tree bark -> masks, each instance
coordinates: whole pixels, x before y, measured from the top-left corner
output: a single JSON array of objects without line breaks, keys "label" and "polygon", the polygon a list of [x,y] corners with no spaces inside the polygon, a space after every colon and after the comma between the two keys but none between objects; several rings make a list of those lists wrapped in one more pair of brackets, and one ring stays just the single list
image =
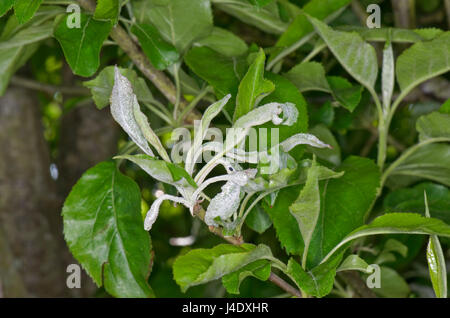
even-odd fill
[{"label": "tree bark", "polygon": [[49,171],[50,161],[46,144],[43,134],[38,106],[36,99],[28,89],[10,88],[0,100],[0,226],[3,233],[2,242],[5,251],[12,259],[2,276],[9,272],[18,272],[29,297],[59,297],[67,295],[67,289],[65,283],[65,269],[61,258],[62,236],[53,225],[58,223],[60,218],[60,202],[56,194],[55,182],[51,179]]},{"label": "tree bark", "polygon": [[[117,152],[117,146],[119,134],[119,130],[108,109],[98,110],[93,103],[86,106],[76,108],[64,115],[61,121],[58,166],[59,173],[58,184],[58,193],[62,198],[66,198],[73,186],[85,171],[102,161],[111,159]],[[95,284],[85,271],[82,271],[81,285],[81,289],[71,289],[71,296],[76,297],[88,297],[93,295],[97,289]],[[77,264],[77,262],[68,251],[64,256],[67,264]]]}]

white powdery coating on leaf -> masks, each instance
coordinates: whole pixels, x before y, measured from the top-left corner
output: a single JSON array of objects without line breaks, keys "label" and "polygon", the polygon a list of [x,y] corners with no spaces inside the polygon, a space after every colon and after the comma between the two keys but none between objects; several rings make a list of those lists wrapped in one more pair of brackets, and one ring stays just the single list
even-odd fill
[{"label": "white powdery coating on leaf", "polygon": [[299,114],[298,110],[294,104],[290,103],[284,103],[286,104],[281,104],[281,106],[283,110],[283,117],[285,118],[283,124],[282,122],[283,125],[292,126],[297,120]]},{"label": "white powdery coating on leaf", "polygon": [[113,117],[136,144],[147,154],[154,157],[154,155],[148,144],[135,119],[133,111],[133,104],[135,100],[135,96],[130,82],[126,77],[122,75],[117,67],[115,67],[115,80],[110,101],[111,101],[111,113]]},{"label": "white powdery coating on leaf", "polygon": [[156,199],[147,213],[144,223],[144,228],[147,232],[148,231],[152,228],[152,226],[155,222],[158,216],[160,207],[163,201],[165,200],[169,200],[174,202],[183,204],[187,207],[190,208],[189,202],[183,198],[177,197],[170,195],[164,194]]},{"label": "white powdery coating on leaf", "polygon": [[323,142],[315,136],[311,134],[308,134],[300,133],[290,137],[281,143],[281,148],[282,146],[283,151],[288,152],[296,146],[300,144],[306,144],[314,147],[321,148],[332,148],[331,146]]},{"label": "white powdery coating on leaf", "polygon": [[204,220],[207,225],[217,227],[218,225],[214,219],[218,217],[224,221],[230,218],[239,208],[241,197],[241,187],[246,185],[250,179],[254,178],[257,172],[257,169],[248,169],[241,171],[237,171],[230,173],[229,172],[230,180],[220,189],[223,190],[212,199],[207,209]]}]

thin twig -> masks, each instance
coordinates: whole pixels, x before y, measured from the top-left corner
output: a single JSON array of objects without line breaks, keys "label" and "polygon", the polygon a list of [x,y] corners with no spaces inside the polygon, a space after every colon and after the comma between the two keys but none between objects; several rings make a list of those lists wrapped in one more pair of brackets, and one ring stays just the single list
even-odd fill
[{"label": "thin twig", "polygon": [[376,294],[368,287],[367,286],[363,279],[361,278],[357,272],[353,271],[344,271],[339,273],[339,274],[346,283],[352,287],[354,291],[358,294],[357,296],[364,298],[377,298]]},{"label": "thin twig", "polygon": [[300,292],[285,281],[277,275],[272,272],[270,275],[268,280],[275,284],[276,285],[290,294],[299,298],[302,298],[302,296]]},{"label": "thin twig", "polygon": [[360,22],[362,25],[366,25],[366,23],[368,16],[367,12],[365,10],[361,4],[356,0],[352,0],[351,5],[351,7],[353,11],[360,21]]},{"label": "thin twig", "polygon": [[[171,103],[176,104],[176,88],[169,78],[162,72],[153,67],[147,57],[138,47],[125,30],[120,25],[116,25],[112,30],[110,34],[111,38],[119,45],[142,73],[152,82]],[[91,0],[77,0],[83,8],[89,11],[94,11],[96,6],[95,1]],[[187,104],[183,99],[181,104]]]},{"label": "thin twig", "polygon": [[[290,294],[299,298],[303,297],[302,296],[301,292],[295,288],[276,274],[272,272],[268,280]],[[240,245],[244,243],[242,236],[237,237],[231,236],[224,236],[222,230],[222,229],[216,227],[210,226],[209,229],[212,233],[222,238],[228,242],[234,245]],[[198,204],[194,210],[194,214],[200,219],[204,222],[204,217],[205,213],[204,209]]]},{"label": "thin twig", "polygon": [[65,95],[76,96],[90,96],[90,91],[86,88],[80,86],[68,87],[62,86],[58,86],[42,83],[37,81],[24,78],[17,76],[13,76],[10,82],[14,85],[30,89],[47,93],[52,95],[59,92]]},{"label": "thin twig", "polygon": [[444,0],[444,1],[446,12],[448,27],[450,30],[450,0]]}]

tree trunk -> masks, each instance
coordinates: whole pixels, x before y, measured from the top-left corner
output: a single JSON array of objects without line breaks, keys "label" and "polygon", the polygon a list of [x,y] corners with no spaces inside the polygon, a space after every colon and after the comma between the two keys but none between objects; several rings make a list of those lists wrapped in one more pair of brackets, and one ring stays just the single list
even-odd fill
[{"label": "tree trunk", "polygon": [[[66,276],[63,262],[61,258],[62,243],[62,235],[54,225],[60,222],[60,202],[56,194],[55,182],[51,179],[49,171],[50,162],[47,146],[43,136],[38,104],[30,91],[17,88],[10,88],[0,100],[0,228],[4,235],[0,236],[4,250],[12,260],[4,262],[10,264],[0,276],[13,272],[18,272],[29,297],[59,297],[67,295],[67,289],[65,283]],[[3,285],[3,292],[5,297],[14,296],[15,293],[8,294]],[[9,286],[7,290],[21,289],[18,285],[13,287]],[[2,258],[6,255],[1,252]]]},{"label": "tree trunk", "polygon": [[[67,197],[71,189],[85,171],[102,161],[111,159],[116,153],[119,134],[118,126],[113,119],[108,109],[98,110],[93,103],[91,105],[76,108],[63,116],[61,124],[58,165],[59,174],[58,183],[58,189],[59,195],[63,198]],[[81,289],[75,289],[71,290],[71,296],[78,297],[87,297],[92,296],[97,288],[91,278],[82,270]],[[70,253],[66,253],[64,257],[68,264],[77,262]]]}]

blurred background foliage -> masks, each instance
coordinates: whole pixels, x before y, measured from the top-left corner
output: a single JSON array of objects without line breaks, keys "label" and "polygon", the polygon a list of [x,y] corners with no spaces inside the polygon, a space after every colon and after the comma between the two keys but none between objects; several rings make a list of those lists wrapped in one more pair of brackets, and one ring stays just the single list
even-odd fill
[{"label": "blurred background foliage", "polygon": [[[172,265],[176,257],[195,248],[209,248],[224,242],[220,238],[211,234],[205,226],[196,223],[185,208],[165,201],[161,209],[159,218],[152,230],[152,241],[154,252],[153,267],[149,282],[158,297],[229,297],[220,281],[190,288],[185,295],[172,279]],[[358,107],[352,114],[342,107],[334,107],[325,93],[309,92],[303,94],[308,102],[309,126],[324,125],[332,131],[344,158],[353,154],[376,158],[376,135],[377,117],[368,92],[364,92]],[[426,237],[410,235],[389,235],[368,239],[361,248],[361,252],[369,263],[377,257],[389,240],[394,239],[408,247],[407,253],[403,255],[393,251],[395,257],[388,259],[385,264],[399,272],[404,278],[395,275],[389,276],[392,282],[389,296],[429,297],[433,295],[425,257]],[[391,141],[388,150],[388,162],[397,157],[400,152],[416,142],[415,122],[418,117],[438,109],[450,96],[448,75],[428,82],[409,96],[407,105],[398,110],[391,127]],[[77,109],[86,108],[95,108],[89,96],[63,98],[60,92],[53,93],[38,91],[39,108],[45,139],[49,148],[54,180],[64,173],[59,163],[63,149],[61,138],[64,127],[63,119]],[[25,66],[16,75],[56,87],[79,84],[83,81],[77,77],[67,79],[69,71],[60,47],[55,39],[47,39],[39,48]],[[270,47],[275,45],[278,37],[263,32],[214,7],[214,25],[228,29],[243,39],[248,45],[255,44],[262,47]],[[444,0],[416,0],[413,13],[409,20],[409,28],[436,27],[447,30],[450,18],[446,14]],[[381,6],[382,26],[398,26],[393,8],[393,1],[365,0],[353,2],[331,25],[353,25],[360,26],[367,13],[359,10],[374,2]],[[446,187],[427,183],[416,184],[418,191],[407,193],[412,212],[423,212],[423,193],[419,188],[428,187],[437,192],[435,196],[429,193],[430,207],[432,211],[449,205],[449,192]],[[143,216],[155,198],[155,192],[162,188],[162,184],[156,184],[141,170],[135,165],[123,162],[122,171],[137,181],[142,191],[142,208]],[[250,277],[242,283],[239,297],[288,297],[282,291],[273,285]],[[277,258],[287,262],[287,257],[276,239],[276,234],[272,226],[261,235],[244,227],[244,235],[248,242],[268,244]],[[115,45],[107,45],[102,49],[100,70],[106,66],[115,64],[126,65],[131,63],[126,54]],[[321,62],[325,67],[328,75],[349,76],[326,49],[320,56]],[[377,201],[373,216],[387,208],[395,209],[396,204],[405,204],[405,200],[396,201],[396,196],[404,195],[397,190]],[[283,66],[288,70],[311,51],[312,45],[305,45],[289,56]],[[129,145],[126,134],[122,132],[115,142],[116,153],[124,151]],[[175,246],[174,238],[193,236],[194,242],[189,246]],[[165,124],[150,116],[152,126],[156,130]],[[450,241],[442,240],[443,247],[450,260]],[[103,289],[92,290],[94,296],[108,296]],[[308,0],[290,0],[301,8]],[[167,144],[170,139],[170,132],[166,132],[161,139]],[[201,80],[187,68],[183,69],[201,84]],[[401,284],[404,279],[409,283],[412,293]],[[7,16],[0,19],[0,31],[4,27]],[[20,81],[13,81],[13,85],[20,86]],[[153,89],[152,94],[160,96],[159,92]],[[204,103],[199,107],[204,109],[208,104]],[[193,97],[186,95],[187,101]],[[225,125],[225,118],[220,118]],[[338,282],[343,280],[338,275]],[[390,187],[395,190],[395,184]],[[448,215],[446,222],[450,223]]]}]

